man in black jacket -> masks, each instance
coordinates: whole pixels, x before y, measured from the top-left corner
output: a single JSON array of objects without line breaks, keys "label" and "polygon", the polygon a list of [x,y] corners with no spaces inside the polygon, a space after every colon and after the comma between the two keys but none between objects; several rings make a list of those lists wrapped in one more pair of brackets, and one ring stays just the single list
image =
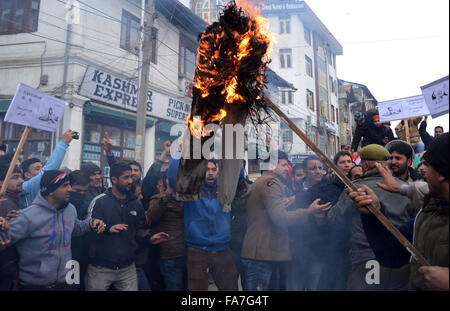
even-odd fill
[{"label": "man in black jacket", "polygon": [[150,241],[137,238],[136,232],[145,225],[145,215],[141,204],[131,191],[133,179],[131,166],[123,162],[116,162],[111,167],[110,174],[111,182],[113,186],[100,196],[96,197],[89,208],[89,213],[91,217],[103,220],[106,226],[104,235],[100,236],[92,234],[91,239],[89,257],[89,264],[86,276],[86,290],[91,291],[106,291],[112,284],[117,290],[130,291],[137,291],[138,287],[136,269],[134,261],[138,243],[148,243],[157,244],[167,240],[168,236],[165,232],[151,236]]},{"label": "man in black jacket", "polygon": [[434,138],[439,136],[443,134],[444,130],[442,126],[436,126],[435,129],[435,137],[431,136],[427,131],[427,120],[428,116],[427,115],[420,125],[419,129],[419,133],[421,137],[422,142],[425,144],[425,150],[427,150],[430,144],[433,140]]}]

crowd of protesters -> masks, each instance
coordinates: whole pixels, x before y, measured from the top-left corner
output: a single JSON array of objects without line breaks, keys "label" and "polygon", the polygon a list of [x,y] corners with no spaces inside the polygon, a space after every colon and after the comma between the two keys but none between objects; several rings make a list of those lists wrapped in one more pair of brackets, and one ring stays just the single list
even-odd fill
[{"label": "crowd of protesters", "polygon": [[[449,135],[437,126],[434,137],[426,133],[426,119],[404,120],[395,129],[396,139],[388,123],[381,123],[376,111],[354,114],[357,125],[352,144],[336,154],[332,160],[337,167],[353,181],[359,191],[350,191],[331,169],[317,156],[310,155],[300,163],[292,164],[287,154],[279,151],[277,163],[252,182],[243,166],[230,212],[225,212],[219,202],[217,190],[220,169],[217,161],[209,160],[200,199],[186,202],[176,201],[175,184],[181,155],[180,151],[170,156],[171,142],[165,142],[163,151],[145,175],[139,162],[115,159],[107,133],[102,142],[110,168],[110,188],[105,187],[101,168],[93,163],[82,163],[80,170],[59,169],[75,132],[67,130],[45,165],[38,159],[29,159],[15,165],[0,203],[0,291],[19,290],[138,291],[207,291],[213,282],[220,291],[288,290],[292,291],[423,290],[449,290],[448,266]],[[385,214],[429,261],[430,267],[420,267],[414,260],[409,262],[409,254],[366,209],[366,204],[373,204]],[[0,186],[4,181],[12,159],[11,153],[0,156]],[[368,262],[379,262],[378,282],[368,282]],[[75,266],[78,277],[68,280],[68,274]],[[405,122],[408,122],[410,137],[406,137]]]}]

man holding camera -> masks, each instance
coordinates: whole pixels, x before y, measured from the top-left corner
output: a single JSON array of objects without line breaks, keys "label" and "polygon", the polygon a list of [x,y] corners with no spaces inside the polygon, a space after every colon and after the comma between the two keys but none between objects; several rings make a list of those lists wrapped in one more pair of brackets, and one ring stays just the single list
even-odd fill
[{"label": "man holding camera", "polygon": [[23,184],[23,191],[21,194],[21,199],[18,205],[23,209],[31,205],[31,204],[36,197],[40,189],[40,185],[41,179],[45,171],[54,170],[59,169],[64,159],[68,147],[72,140],[73,139],[79,137],[77,132],[69,129],[64,133],[60,142],[53,151],[53,152],[44,167],[39,159],[29,159],[25,161],[21,165],[25,181]]}]

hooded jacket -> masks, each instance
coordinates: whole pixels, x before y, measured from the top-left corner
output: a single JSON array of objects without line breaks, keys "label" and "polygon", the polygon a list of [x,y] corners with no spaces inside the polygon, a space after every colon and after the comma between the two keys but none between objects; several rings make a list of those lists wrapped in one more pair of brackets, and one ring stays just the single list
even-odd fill
[{"label": "hooded jacket", "polygon": [[[113,194],[110,188],[106,192],[98,196],[94,199],[89,207],[89,218],[98,219],[102,220],[106,226],[105,232],[101,235],[94,233],[90,234],[90,239],[89,262],[94,265],[111,269],[119,269],[127,267],[135,261],[135,253],[139,245],[142,241],[137,236],[137,231],[145,226],[145,215],[141,203],[130,192],[125,200],[119,200]],[[110,233],[110,228],[118,224],[128,224],[128,231],[117,233]]]},{"label": "hooded jacket", "polygon": [[0,240],[4,241],[11,240],[11,245],[16,245],[20,257],[19,264],[19,281],[24,286],[48,286],[58,284],[65,283],[66,275],[69,270],[65,265],[72,260],[71,245],[71,239],[72,235],[80,235],[90,230],[89,219],[81,221],[77,219],[77,213],[75,207],[71,204],[59,209],[56,209],[38,193],[37,197],[29,207],[21,211],[19,217],[12,219],[10,223],[10,229],[7,231],[0,231]]}]

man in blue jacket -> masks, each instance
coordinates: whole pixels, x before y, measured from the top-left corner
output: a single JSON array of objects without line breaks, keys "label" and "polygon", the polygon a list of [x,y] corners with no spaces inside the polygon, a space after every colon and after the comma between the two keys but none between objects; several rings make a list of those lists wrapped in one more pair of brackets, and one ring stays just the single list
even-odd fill
[{"label": "man in blue jacket", "polygon": [[22,164],[22,168],[25,181],[23,184],[23,191],[21,194],[21,199],[18,205],[23,209],[30,205],[36,197],[39,192],[41,179],[45,171],[54,170],[58,170],[63,162],[65,155],[73,136],[75,132],[69,129],[64,133],[60,142],[56,147],[44,167],[39,160],[29,159],[36,162],[31,162],[24,161]]},{"label": "man in blue jacket", "polygon": [[[238,291],[237,275],[238,276],[234,261],[233,254],[229,247],[230,237],[230,213],[224,213],[222,207],[219,203],[217,193],[217,178],[219,171],[217,164],[214,160],[209,160],[208,165],[205,182],[202,190],[202,198],[196,201],[184,202],[185,239],[188,247],[187,261],[188,277],[188,291],[207,291],[209,284],[209,271],[212,275],[217,286],[220,291]],[[180,161],[180,152],[173,157],[170,163],[168,171],[168,175],[170,186],[175,190],[175,182]]]}]

